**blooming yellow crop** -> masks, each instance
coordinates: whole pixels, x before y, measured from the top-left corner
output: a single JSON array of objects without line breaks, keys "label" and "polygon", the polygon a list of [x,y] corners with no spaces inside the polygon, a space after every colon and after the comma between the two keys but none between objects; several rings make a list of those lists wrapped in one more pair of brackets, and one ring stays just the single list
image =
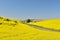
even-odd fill
[{"label": "blooming yellow crop", "polygon": [[[0,40],[60,40],[60,32],[53,32],[45,30],[41,30],[36,28],[34,28],[28,25],[24,24],[19,21],[11,20],[12,21],[4,21],[4,20],[0,22],[3,24],[0,24]],[[6,22],[6,24],[4,23]],[[14,25],[15,24],[17,25]]]},{"label": "blooming yellow crop", "polygon": [[60,19],[51,19],[47,20],[43,20],[35,23],[29,23],[32,24],[40,26],[47,28],[56,29],[56,30],[60,30]]}]

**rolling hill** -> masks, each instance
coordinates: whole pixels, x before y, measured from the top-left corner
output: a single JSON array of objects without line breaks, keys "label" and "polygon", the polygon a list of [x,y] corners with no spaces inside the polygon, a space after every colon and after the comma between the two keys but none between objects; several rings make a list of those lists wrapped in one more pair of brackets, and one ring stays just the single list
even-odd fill
[{"label": "rolling hill", "polygon": [[[52,31],[47,31],[47,30],[40,30],[41,29],[33,28],[33,27],[31,27],[30,25],[24,24],[21,21],[18,20],[12,20],[7,18],[0,17],[0,40],[60,40],[60,32],[52,32]],[[50,24],[52,23],[53,24],[53,23],[55,24],[55,23],[58,24],[56,22],[54,23],[54,21],[52,21],[52,20],[50,21],[50,20],[44,20],[44,21],[36,22],[36,23],[33,23],[31,22],[31,24],[34,24],[34,25],[44,26],[45,27],[51,28],[51,27],[49,27],[50,25],[48,25],[49,22],[50,21]],[[58,26],[58,25],[55,26],[54,29],[56,29],[55,27]],[[55,21],[58,21],[59,24],[59,21],[58,20],[55,20]],[[58,27],[57,29],[59,29]],[[52,21],[52,22],[51,21]]]},{"label": "rolling hill", "polygon": [[47,19],[49,20],[44,20],[36,22],[32,22],[28,24],[32,24],[45,27],[45,28],[49,28],[53,29],[60,30],[60,19]]}]

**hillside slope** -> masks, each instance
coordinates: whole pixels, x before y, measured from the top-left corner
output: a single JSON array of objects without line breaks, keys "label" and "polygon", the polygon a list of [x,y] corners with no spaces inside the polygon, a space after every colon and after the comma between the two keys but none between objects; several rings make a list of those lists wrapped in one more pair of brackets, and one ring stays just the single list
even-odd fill
[{"label": "hillside slope", "polygon": [[35,22],[32,23],[32,22],[28,24],[32,24],[40,26],[47,28],[56,29],[56,30],[60,30],[60,19],[49,19],[47,20],[46,20]]},{"label": "hillside slope", "polygon": [[5,18],[1,19],[0,17],[0,40],[60,40],[60,32],[50,32],[45,30],[41,30],[37,29],[25,24],[21,23],[20,21],[7,19]]}]

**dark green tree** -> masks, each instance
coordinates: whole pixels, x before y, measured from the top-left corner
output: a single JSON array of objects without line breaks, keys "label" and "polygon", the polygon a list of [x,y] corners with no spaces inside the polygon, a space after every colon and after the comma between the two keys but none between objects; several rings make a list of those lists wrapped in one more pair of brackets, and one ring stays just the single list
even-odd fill
[{"label": "dark green tree", "polygon": [[27,19],[27,23],[31,22],[31,20],[29,19]]}]

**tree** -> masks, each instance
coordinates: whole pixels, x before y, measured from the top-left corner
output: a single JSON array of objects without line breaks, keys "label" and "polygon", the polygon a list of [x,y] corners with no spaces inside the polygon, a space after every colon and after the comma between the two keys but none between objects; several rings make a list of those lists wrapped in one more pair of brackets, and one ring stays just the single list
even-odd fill
[{"label": "tree", "polygon": [[27,19],[27,23],[31,22],[31,20],[29,19]]}]

